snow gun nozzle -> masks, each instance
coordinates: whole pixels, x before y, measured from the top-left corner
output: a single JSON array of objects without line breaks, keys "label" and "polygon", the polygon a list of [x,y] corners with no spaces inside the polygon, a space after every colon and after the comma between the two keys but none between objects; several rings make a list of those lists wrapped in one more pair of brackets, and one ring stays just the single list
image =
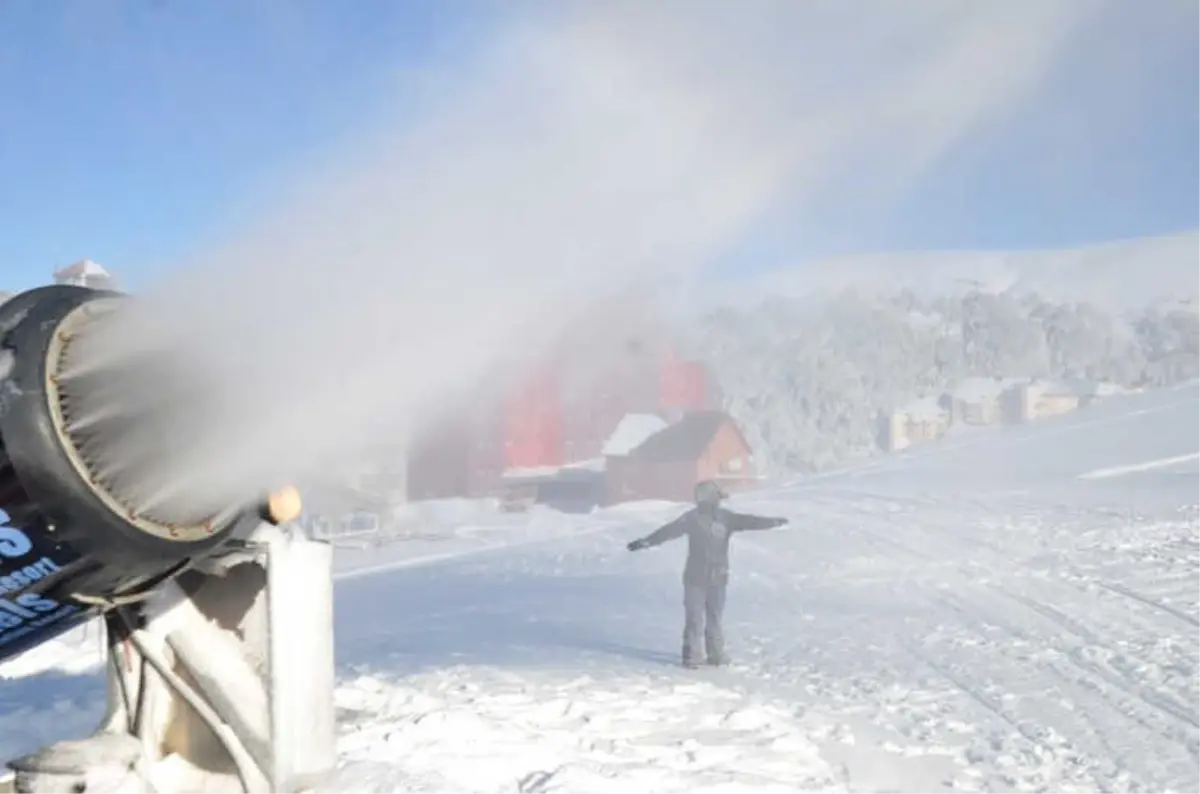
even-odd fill
[{"label": "snow gun nozzle", "polygon": [[275,525],[286,523],[299,517],[303,509],[302,499],[298,490],[292,486],[286,486],[266,495],[260,504],[258,510],[259,516],[263,521]]}]

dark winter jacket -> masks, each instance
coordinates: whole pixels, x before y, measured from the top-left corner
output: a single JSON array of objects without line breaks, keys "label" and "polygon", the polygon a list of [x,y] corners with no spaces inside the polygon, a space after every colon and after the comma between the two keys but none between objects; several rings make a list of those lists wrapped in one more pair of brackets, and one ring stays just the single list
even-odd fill
[{"label": "dark winter jacket", "polygon": [[739,531],[769,529],[784,525],[787,521],[781,518],[770,518],[741,514],[721,508],[710,510],[694,508],[631,546],[632,549],[659,545],[686,535],[688,539],[688,551],[684,574],[684,584],[690,586],[717,586],[727,584],[729,569],[729,547],[732,534]]}]

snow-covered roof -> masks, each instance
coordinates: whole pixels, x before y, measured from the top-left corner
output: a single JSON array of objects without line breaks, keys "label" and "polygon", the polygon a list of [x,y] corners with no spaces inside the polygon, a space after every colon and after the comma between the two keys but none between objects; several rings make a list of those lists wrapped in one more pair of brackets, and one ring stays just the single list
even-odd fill
[{"label": "snow-covered roof", "polygon": [[982,377],[968,377],[953,390],[953,398],[967,402],[973,402],[997,399],[1005,387],[1003,383],[995,379]]},{"label": "snow-covered roof", "polygon": [[722,427],[730,427],[748,454],[750,445],[731,416],[720,410],[687,411],[680,419],[652,435],[629,453],[629,458],[649,463],[665,463],[694,462],[706,451]]},{"label": "snow-covered roof", "polygon": [[1100,381],[1092,384],[1091,394],[1098,397],[1111,396],[1123,393],[1125,391],[1121,385],[1107,381]]},{"label": "snow-covered roof", "polygon": [[1042,395],[1061,396],[1072,396],[1081,397],[1093,393],[1093,387],[1085,381],[1038,380],[1031,383],[1031,389]]},{"label": "snow-covered roof", "polygon": [[922,420],[940,420],[945,416],[946,412],[939,403],[937,396],[930,396],[913,401],[901,409],[902,413],[913,419]]},{"label": "snow-covered roof", "polygon": [[601,458],[593,458],[557,466],[551,465],[531,467],[509,467],[502,474],[503,479],[513,481],[553,479],[593,475],[605,471],[605,460]]},{"label": "snow-covered roof", "polygon": [[612,434],[605,443],[602,450],[603,456],[624,456],[669,425],[663,418],[653,414],[627,414],[620,421]]}]

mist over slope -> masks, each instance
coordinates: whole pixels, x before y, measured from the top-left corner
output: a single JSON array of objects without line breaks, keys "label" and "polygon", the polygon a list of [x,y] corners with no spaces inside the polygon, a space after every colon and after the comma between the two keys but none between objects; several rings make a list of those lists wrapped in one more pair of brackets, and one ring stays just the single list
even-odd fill
[{"label": "mist over slope", "polygon": [[762,466],[769,472],[818,470],[880,453],[881,416],[920,398],[940,396],[972,377],[1103,382],[1126,388],[1158,388],[1200,377],[1197,233],[1191,233],[1059,252],[899,254],[789,270],[754,281],[723,304],[707,311],[693,324],[692,351],[711,366],[728,409],[743,426]]},{"label": "mist over slope", "polygon": [[279,483],[317,475],[386,439],[403,441],[484,391],[504,391],[538,363],[549,339],[568,328],[595,300],[647,279],[689,272],[739,245],[763,217],[846,192],[848,162],[880,161],[876,176],[897,187],[910,183],[965,136],[982,134],[1031,101],[1092,11],[1073,2],[957,7],[930,1],[849,13],[847,4],[769,2],[752,15],[729,3],[550,4],[509,13],[469,56],[431,63],[380,101],[380,111],[304,170],[288,176],[286,196],[246,217],[242,228],[193,255],[96,336],[94,358],[133,393],[158,394],[146,385],[204,397],[161,405],[159,429],[109,445],[104,466],[122,470],[138,461],[134,501],[143,510],[170,504],[174,513],[213,513]]}]

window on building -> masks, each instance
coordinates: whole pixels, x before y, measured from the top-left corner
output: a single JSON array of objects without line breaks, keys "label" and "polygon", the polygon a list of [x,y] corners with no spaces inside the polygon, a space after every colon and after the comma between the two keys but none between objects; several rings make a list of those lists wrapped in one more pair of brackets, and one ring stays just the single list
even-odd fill
[{"label": "window on building", "polygon": [[722,463],[719,468],[722,473],[733,474],[737,474],[743,472],[746,466],[745,458],[737,457],[728,460]]}]

